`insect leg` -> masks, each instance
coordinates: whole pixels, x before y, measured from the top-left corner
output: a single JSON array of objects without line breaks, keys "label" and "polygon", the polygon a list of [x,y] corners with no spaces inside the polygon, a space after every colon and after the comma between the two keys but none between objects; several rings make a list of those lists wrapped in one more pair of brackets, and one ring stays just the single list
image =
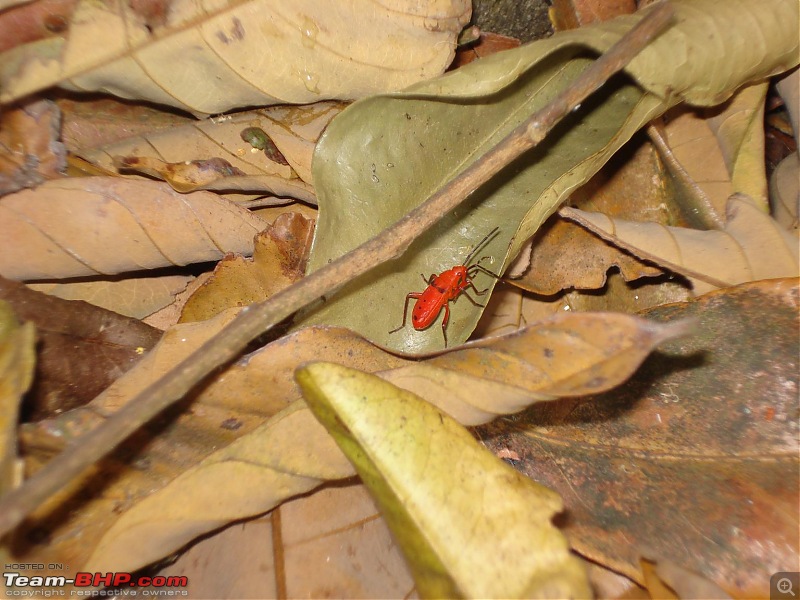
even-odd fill
[{"label": "insect leg", "polygon": [[404,314],[402,323],[399,327],[395,329],[390,331],[389,334],[394,333],[402,329],[406,326],[408,306],[411,299],[419,299],[422,294],[415,292],[410,292],[406,297],[404,307]]},{"label": "insect leg", "polygon": [[445,311],[443,320],[442,325],[442,331],[446,348],[448,344],[446,332],[446,328],[449,321],[450,312],[449,307],[449,303],[444,303],[444,311]]}]

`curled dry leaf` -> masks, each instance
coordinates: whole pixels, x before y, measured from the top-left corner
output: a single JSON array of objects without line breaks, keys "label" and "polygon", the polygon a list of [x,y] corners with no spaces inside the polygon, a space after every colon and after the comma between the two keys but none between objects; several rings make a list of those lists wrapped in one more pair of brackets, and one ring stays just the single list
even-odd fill
[{"label": "curled dry leaf", "polygon": [[728,219],[723,231],[707,231],[663,226],[655,223],[637,223],[612,219],[599,213],[590,213],[569,208],[562,209],[561,215],[580,224],[597,235],[643,259],[652,261],[690,279],[697,295],[718,288],[754,280],[796,276],[800,268],[800,254],[797,232],[787,232],[759,208],[748,197],[736,194],[729,199],[727,211]]},{"label": "curled dry leaf", "polygon": [[[320,102],[306,107],[279,106],[206,120],[126,139],[100,148],[81,150],[78,156],[107,171],[113,171],[122,165],[166,180],[180,191],[199,189],[253,193],[268,193],[276,196],[296,198],[311,203],[316,203],[311,176],[311,159],[315,145],[321,133],[333,117],[342,110],[342,103]],[[171,163],[170,169],[183,168],[180,164],[210,160],[223,161],[230,166],[230,172],[220,172],[217,177],[206,181],[187,182],[176,178],[159,163]],[[266,154],[264,150],[271,143],[288,164],[282,164]],[[126,156],[129,164],[133,159],[146,166],[153,162],[154,169],[145,171],[131,164],[124,165]]]},{"label": "curled dry leaf", "polygon": [[35,100],[3,112],[0,118],[0,196],[26,188],[34,187],[46,180],[61,177],[66,167],[66,151],[63,144],[59,141],[61,120],[61,114],[58,108],[53,102],[45,100]]},{"label": "curled dry leaf", "polygon": [[308,405],[354,466],[375,499],[406,558],[422,598],[462,597],[475,598],[573,598],[590,596],[587,578],[579,561],[571,555],[566,541],[550,519],[563,508],[558,495],[526,478],[488,452],[457,422],[420,398],[377,377],[333,363],[315,363],[299,369],[296,376]]},{"label": "curled dry leaf", "polygon": [[185,192],[201,189],[208,189],[209,185],[223,179],[234,177],[242,177],[246,174],[224,159],[216,158],[201,160],[194,160],[177,163],[168,163],[152,158],[131,156],[113,157],[114,166],[122,173],[139,172],[162,179],[171,185],[176,191]]},{"label": "curled dry leaf", "polygon": [[515,413],[534,402],[592,393],[618,386],[630,376],[653,349],[665,340],[684,335],[692,328],[691,322],[676,323],[666,327],[633,316],[613,313],[584,313],[580,314],[562,314],[506,336],[471,343],[453,352],[381,374],[385,379],[404,389],[411,391],[447,412],[464,425],[478,425],[489,421],[499,415]]},{"label": "curled dry leaf", "polygon": [[[598,238],[577,225],[556,215],[549,220],[523,249],[506,274],[508,283],[537,294],[549,296],[572,290],[598,290],[607,285],[609,269],[616,266],[626,282],[661,276],[664,271]],[[664,185],[665,173],[661,162],[651,144],[641,144],[642,136],[638,136],[616,155],[588,182],[570,195],[569,204],[576,207],[603,213],[616,218],[658,222],[666,225],[680,223],[680,213],[675,206],[668,186]],[[589,310],[616,310],[622,312],[632,312],[611,304]],[[551,299],[556,302],[563,300],[563,294]],[[602,295],[607,297],[608,288]]]},{"label": "curled dry leaf", "polygon": [[664,128],[650,128],[649,132],[673,178],[688,222],[701,228],[723,228],[725,222],[727,200],[732,193],[749,194],[762,208],[766,208],[766,176],[764,158],[764,101],[768,87],[765,82],[743,87],[724,104],[712,109],[692,110],[686,106],[677,109]]},{"label": "curled dry leaf", "polygon": [[302,278],[313,231],[313,221],[297,213],[285,213],[276,219],[274,224],[256,236],[252,261],[239,256],[228,255],[217,264],[211,277],[189,298],[182,310],[181,322],[205,320],[230,307],[244,306],[265,300],[277,292]]},{"label": "curled dry leaf", "polygon": [[537,294],[550,295],[571,289],[593,290],[602,288],[606,284],[608,270],[616,266],[626,281],[633,281],[643,277],[652,277],[664,274],[663,270],[642,261],[610,244],[606,243],[572,223],[559,217],[554,217],[541,231],[545,236],[537,239],[529,254],[529,269],[521,278],[512,280],[512,284]]},{"label": "curled dry leaf", "polygon": [[[452,59],[457,35],[470,17],[470,3],[464,0],[431,4],[400,0],[387,4],[372,0],[341,4],[320,3],[310,0],[224,2],[211,8],[199,4],[175,2],[155,16],[135,2],[103,7],[86,0],[75,2],[62,36],[41,39],[6,50],[0,61],[0,101],[5,102],[57,84],[79,91],[106,91],[124,98],[147,100],[205,114],[221,113],[237,107],[287,103],[308,103],[331,98],[352,99],[384,91],[395,90],[442,73]],[[10,28],[10,22],[24,18],[25,5],[0,19],[0,29]]]},{"label": "curled dry leaf", "polygon": [[796,152],[788,156],[778,165],[771,178],[770,195],[771,205],[775,219],[786,229],[798,229],[800,225],[800,155]]},{"label": "curled dry leaf", "polygon": [[116,273],[217,260],[227,252],[252,253],[252,237],[266,225],[261,219],[210,192],[203,191],[181,196],[158,182],[125,180],[114,178],[73,178],[49,182],[35,190],[18,192],[0,200],[0,238],[3,242],[3,250],[0,254],[0,274],[12,280],[52,279]]},{"label": "curled dry leaf", "polygon": [[[754,6],[745,1],[674,0],[675,24],[650,43],[625,69],[633,77],[616,77],[568,116],[553,134],[474,193],[433,228],[419,236],[400,259],[381,266],[343,287],[337,296],[310,315],[307,322],[344,325],[382,344],[408,353],[442,348],[444,342],[436,326],[419,333],[408,327],[395,335],[405,294],[419,290],[421,274],[439,273],[461,263],[469,248],[498,225],[502,233],[485,252],[495,260],[490,266],[497,274],[571,191],[585,182],[642,126],[680,100],[709,106],[727,98],[742,84],[783,70],[797,63],[797,4],[774,0],[770,6],[781,18],[762,20],[766,5]],[[637,13],[578,30],[559,33],[550,38],[490,56],[448,74],[397,93],[374,96],[353,104],[332,122],[318,143],[313,166],[321,212],[308,269],[313,271],[348,252],[411,211],[475,161],[576,78],[592,61],[586,48],[603,52],[643,17]],[[451,343],[466,340],[480,316],[481,309],[466,302],[455,304],[448,332]],[[751,39],[763,40],[755,52]],[[383,308],[397,305],[396,314]]]}]

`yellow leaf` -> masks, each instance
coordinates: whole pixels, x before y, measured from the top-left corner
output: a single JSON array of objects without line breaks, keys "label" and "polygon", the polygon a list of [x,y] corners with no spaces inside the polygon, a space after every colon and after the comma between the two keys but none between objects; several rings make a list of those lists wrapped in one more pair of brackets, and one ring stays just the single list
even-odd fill
[{"label": "yellow leaf", "polygon": [[298,370],[296,377],[315,416],[322,422],[354,465],[371,492],[406,556],[421,596],[430,598],[445,597],[585,597],[591,593],[580,563],[571,555],[565,539],[550,521],[561,508],[561,498],[518,473],[487,451],[460,425],[428,403],[376,377],[330,363],[316,363]]}]

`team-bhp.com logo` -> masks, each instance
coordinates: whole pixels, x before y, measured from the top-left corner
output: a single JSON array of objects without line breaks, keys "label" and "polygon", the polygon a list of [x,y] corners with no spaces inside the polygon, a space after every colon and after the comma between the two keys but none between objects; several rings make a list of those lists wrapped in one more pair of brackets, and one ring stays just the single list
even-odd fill
[{"label": "team-bhp.com logo", "polygon": [[[135,576],[128,572],[91,573],[87,572],[77,572],[73,577],[57,576],[29,576],[16,572],[4,572],[3,576],[6,588],[6,596],[19,597],[88,596],[187,596],[188,591],[175,588],[186,588],[189,579],[185,576]],[[71,590],[60,589],[73,586]]]}]

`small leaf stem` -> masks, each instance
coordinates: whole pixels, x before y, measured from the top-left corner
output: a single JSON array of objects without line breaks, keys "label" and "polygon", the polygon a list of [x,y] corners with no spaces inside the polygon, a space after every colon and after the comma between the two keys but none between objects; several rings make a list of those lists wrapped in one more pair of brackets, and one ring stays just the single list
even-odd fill
[{"label": "small leaf stem", "polygon": [[417,208],[372,239],[261,303],[246,307],[230,324],[175,367],[141,392],[100,426],[80,437],[21,486],[0,499],[0,537],[10,531],[39,505],[155,416],[180,399],[213,370],[235,359],[249,342],[282,320],[326,294],[330,294],[344,283],[403,253],[411,241],[428,229],[509,163],[542,141],[556,124],[614,74],[622,69],[657,35],[666,27],[672,16],[672,7],[665,1],[657,5],[613,46],[580,75],[570,86]]}]

